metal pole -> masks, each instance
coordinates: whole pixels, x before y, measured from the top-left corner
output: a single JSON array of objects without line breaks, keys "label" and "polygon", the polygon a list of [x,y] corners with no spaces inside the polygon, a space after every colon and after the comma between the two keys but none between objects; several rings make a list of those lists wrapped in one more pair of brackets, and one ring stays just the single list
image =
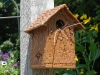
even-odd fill
[{"label": "metal pole", "polygon": [[20,16],[8,16],[6,17],[0,17],[0,19],[9,19],[16,18],[20,18]]}]

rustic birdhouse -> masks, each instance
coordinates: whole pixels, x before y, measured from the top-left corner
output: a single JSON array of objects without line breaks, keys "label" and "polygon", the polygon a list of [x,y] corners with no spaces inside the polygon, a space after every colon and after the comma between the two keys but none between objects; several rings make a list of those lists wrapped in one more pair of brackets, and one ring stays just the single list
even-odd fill
[{"label": "rustic birdhouse", "polygon": [[31,48],[30,55],[30,63],[32,68],[75,68],[76,64],[75,55],[75,45],[74,36],[74,32],[81,29],[84,29],[84,26],[78,21],[79,20],[75,18],[72,13],[71,13],[66,5],[67,4],[63,4],[61,5],[56,7],[52,9],[42,12],[38,18],[26,29],[25,30],[26,33],[30,34],[31,39],[31,43],[30,50]]}]

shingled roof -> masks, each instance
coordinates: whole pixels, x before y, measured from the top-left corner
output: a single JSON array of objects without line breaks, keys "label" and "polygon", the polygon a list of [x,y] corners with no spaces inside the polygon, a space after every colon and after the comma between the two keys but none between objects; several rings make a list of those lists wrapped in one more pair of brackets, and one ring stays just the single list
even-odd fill
[{"label": "shingled roof", "polygon": [[[56,14],[59,10],[64,9],[67,14],[68,15],[77,23],[79,23],[79,20],[74,17],[72,13],[71,13],[69,9],[66,5],[67,4],[64,4],[60,5],[52,9],[42,12],[37,18],[29,27],[24,30],[24,31],[28,33],[33,30],[44,25],[46,25],[46,24],[51,17]],[[83,29],[85,27],[81,24],[80,23],[77,27],[76,25],[76,30]]]}]

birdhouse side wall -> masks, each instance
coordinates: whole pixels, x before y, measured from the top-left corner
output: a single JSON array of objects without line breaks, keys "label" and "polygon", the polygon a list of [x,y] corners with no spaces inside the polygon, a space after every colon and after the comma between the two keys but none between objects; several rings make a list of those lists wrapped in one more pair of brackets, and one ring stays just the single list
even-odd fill
[{"label": "birdhouse side wall", "polygon": [[48,30],[47,26],[43,26],[41,27],[36,29],[31,32],[31,47],[30,56],[31,60],[30,58],[31,62],[30,60],[31,66],[33,68],[44,68],[46,63],[45,59],[46,53],[45,55],[46,50],[45,52],[46,48],[44,47],[46,46],[48,34]]}]

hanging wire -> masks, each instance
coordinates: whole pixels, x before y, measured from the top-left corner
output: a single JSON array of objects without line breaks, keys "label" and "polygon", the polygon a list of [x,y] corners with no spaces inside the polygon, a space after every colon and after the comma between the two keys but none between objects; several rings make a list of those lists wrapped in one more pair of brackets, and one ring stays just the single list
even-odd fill
[{"label": "hanging wire", "polygon": [[82,22],[78,23],[75,23],[70,25],[69,23],[69,26],[66,27],[69,27],[76,26],[76,25],[84,23]]},{"label": "hanging wire", "polygon": [[[63,31],[62,33],[62,29],[57,29],[57,30],[54,35],[54,46],[56,42],[56,34],[59,32],[61,32],[65,37],[67,41],[68,38],[71,39],[67,36],[69,35],[66,35]],[[65,25],[65,27],[63,27],[63,29],[75,26],[83,23],[81,22],[72,24],[68,24],[68,21]],[[67,27],[67,25],[68,25],[68,26]],[[73,43],[74,43],[74,42],[73,41]]]}]

